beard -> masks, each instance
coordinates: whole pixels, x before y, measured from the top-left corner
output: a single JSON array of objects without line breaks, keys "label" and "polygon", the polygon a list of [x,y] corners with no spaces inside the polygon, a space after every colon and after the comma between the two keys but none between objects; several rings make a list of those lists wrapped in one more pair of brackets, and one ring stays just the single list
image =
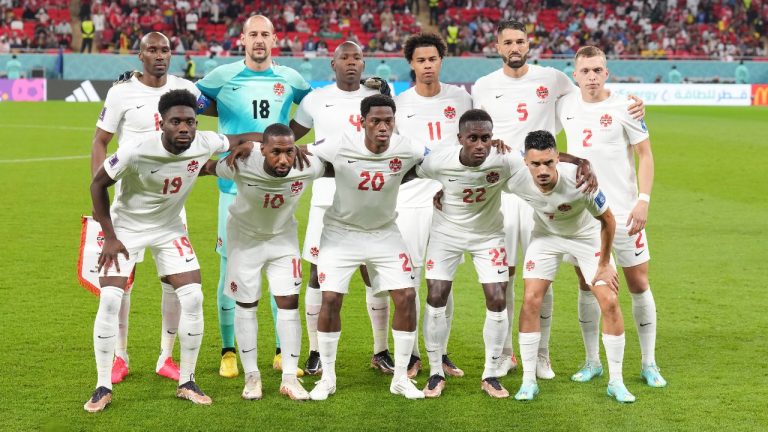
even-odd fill
[{"label": "beard", "polygon": [[522,55],[520,59],[521,60],[513,60],[512,61],[511,56],[503,56],[504,63],[508,65],[509,67],[514,69],[518,69],[522,67],[526,64],[527,58],[527,53],[523,55]]},{"label": "beard", "polygon": [[252,52],[248,54],[251,59],[256,63],[262,63],[266,61],[269,57],[270,55],[270,51],[265,48],[264,47],[265,50],[263,55],[257,55],[255,50],[251,51]]}]

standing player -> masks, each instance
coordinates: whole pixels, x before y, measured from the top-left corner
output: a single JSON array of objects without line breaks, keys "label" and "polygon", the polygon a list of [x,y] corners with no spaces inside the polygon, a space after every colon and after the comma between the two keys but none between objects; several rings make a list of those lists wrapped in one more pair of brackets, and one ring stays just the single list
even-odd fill
[{"label": "standing player", "polygon": [[[271,52],[276,42],[274,27],[269,19],[261,15],[253,15],[245,21],[240,39],[246,51],[245,60],[220,66],[196,83],[203,95],[215,101],[219,119],[219,132],[229,134],[252,132],[261,132],[269,125],[275,123],[287,124],[292,103],[299,103],[310,90],[309,84],[293,69],[272,64]],[[234,329],[235,301],[224,295],[227,263],[226,246],[226,226],[227,210],[234,200],[237,189],[232,180],[218,179],[219,193],[217,252],[221,255],[217,302],[222,345],[220,375],[226,377],[236,377],[238,373],[234,344]],[[279,344],[275,362],[279,366]],[[277,308],[273,303],[273,318]]]},{"label": "standing player", "polygon": [[[99,307],[95,320],[93,338],[98,376],[97,389],[83,407],[89,412],[101,412],[112,400],[112,387],[110,372],[118,331],[118,310],[128,279],[142,250],[149,247],[157,266],[158,274],[172,285],[179,300],[181,312],[178,327],[181,351],[179,384],[176,396],[196,403],[208,405],[212,402],[196,385],[194,372],[203,333],[203,318],[201,282],[198,261],[180,216],[181,209],[198,176],[200,167],[214,154],[227,151],[254,135],[229,137],[211,132],[196,133],[197,121],[195,116],[196,98],[190,91],[172,90],[161,97],[158,105],[162,134],[147,137],[120,147],[100,168],[90,186],[95,220],[99,222],[104,232],[104,245],[99,261],[100,283],[101,289]],[[108,188],[113,185],[121,179],[120,189],[110,210]]]},{"label": "standing player", "polygon": [[523,365],[523,380],[520,389],[514,397],[518,400],[531,400],[540,392],[536,382],[537,356],[541,334],[540,321],[540,308],[545,291],[549,289],[564,256],[569,255],[575,257],[591,290],[597,299],[603,312],[603,339],[609,364],[610,379],[607,394],[624,403],[634,402],[635,398],[623,384],[622,367],[625,342],[623,319],[618,300],[618,276],[610,255],[615,228],[615,220],[608,206],[605,194],[600,190],[587,194],[582,193],[574,180],[575,168],[560,163],[554,137],[548,131],[534,131],[525,138],[525,160],[531,174],[514,177],[507,185],[510,190],[522,197],[534,208],[534,228],[531,242],[526,252],[523,278],[525,285],[523,305],[520,312],[519,334],[520,354]]},{"label": "standing player", "polygon": [[242,397],[249,400],[262,398],[262,384],[257,362],[257,308],[261,293],[262,268],[266,273],[270,290],[278,306],[276,328],[282,344],[283,368],[280,392],[295,400],[306,400],[310,397],[297,379],[298,360],[301,349],[301,323],[298,307],[298,300],[301,283],[301,263],[298,244],[297,225],[294,213],[302,193],[312,180],[323,175],[324,167],[316,158],[307,169],[300,171],[291,169],[297,155],[292,130],[286,126],[278,123],[265,128],[260,152],[253,152],[245,161],[237,161],[237,167],[229,167],[225,158],[217,163],[210,161],[207,166],[215,165],[215,175],[235,181],[239,191],[229,211],[227,234],[228,256],[227,280],[225,294],[236,301],[235,312],[235,332],[245,376],[245,384]]},{"label": "standing player", "polygon": [[[395,99],[398,110],[396,114],[397,133],[422,143],[432,150],[456,145],[455,137],[459,134],[459,118],[472,107],[471,97],[463,88],[443,83],[438,80],[447,47],[444,41],[438,34],[423,33],[409,37],[405,44],[404,53],[415,75],[415,86],[398,95]],[[437,182],[426,179],[416,179],[401,185],[397,208],[398,215],[397,223],[410,252],[417,283],[417,323],[420,304],[418,297],[418,288],[425,263],[425,253],[433,214],[432,197],[442,186]],[[448,356],[447,346],[453,314],[453,292],[448,295],[445,317],[448,326],[443,347],[442,367],[446,375],[459,377],[464,375],[463,371],[454,364]],[[413,378],[421,367],[417,340],[409,364],[409,375]]]},{"label": "standing player", "polygon": [[312,146],[310,150],[322,160],[332,164],[335,173],[336,187],[332,206],[325,212],[318,265],[318,277],[322,292],[322,303],[318,320],[318,344],[323,367],[322,378],[310,393],[312,400],[323,400],[336,391],[335,361],[341,330],[340,310],[353,273],[362,263],[367,266],[373,286],[382,294],[389,293],[394,302],[393,330],[395,365],[390,391],[410,399],[421,399],[424,395],[407,376],[407,367],[416,335],[415,278],[407,249],[395,222],[397,194],[404,174],[422,160],[425,148],[401,136],[392,136],[395,126],[395,103],[389,96],[372,94],[361,101],[361,120],[366,134],[344,134],[338,143],[323,142]]},{"label": "standing player", "polygon": [[[649,136],[645,123],[631,118],[626,111],[627,101],[617,95],[610,95],[604,86],[609,74],[605,54],[596,46],[584,46],[576,53],[574,77],[581,91],[565,96],[558,105],[558,119],[565,129],[569,151],[592,161],[618,221],[613,245],[618,265],[622,267],[632,299],[632,310],[640,342],[642,357],[641,376],[650,387],[664,387],[666,383],[655,363],[656,309],[648,278],[649,245],[644,229],[648,215],[648,205],[653,184],[654,166]],[[579,316],[586,352],[585,366],[571,378],[575,381],[585,382],[603,373],[599,358],[599,344],[598,337],[600,310],[581,271],[576,268],[580,283],[579,302]],[[633,151],[639,156],[639,196]]]},{"label": "standing player", "polygon": [[[501,21],[497,29],[497,50],[503,61],[502,68],[478,79],[473,88],[472,95],[474,107],[486,110],[494,120],[494,136],[501,139],[515,151],[522,151],[524,138],[527,133],[537,130],[544,130],[556,134],[556,103],[563,95],[578,91],[570,79],[558,69],[526,64],[529,45],[525,25],[517,21]],[[507,296],[509,322],[513,323],[514,286],[515,266],[518,242],[524,252],[530,240],[533,220],[532,209],[519,198],[507,195],[502,198],[502,211],[505,216],[506,242],[511,263]],[[541,379],[552,379],[555,375],[551,368],[548,349],[553,303],[552,291],[548,289],[542,305],[541,322],[541,342],[537,375]],[[504,346],[503,374],[516,367],[517,363],[512,350],[511,328]],[[630,106],[630,114],[640,119],[643,114],[642,102],[633,97],[637,103]]]},{"label": "standing player", "polygon": [[[143,66],[143,73],[132,77],[112,87],[107,94],[104,106],[98,120],[92,148],[92,176],[96,175],[105,160],[108,144],[116,133],[119,147],[135,143],[160,133],[160,115],[158,111],[158,103],[161,96],[172,89],[187,89],[197,96],[199,92],[192,82],[168,74],[171,52],[169,41],[162,33],[152,32],[145,35],[141,40],[139,58]],[[173,287],[167,280],[161,279],[162,293],[161,307],[162,315],[161,350],[156,366],[156,374],[175,380],[179,380],[179,367],[173,360],[172,355],[178,326],[180,310],[179,301]],[[129,357],[127,351],[127,342],[131,286],[127,286],[121,302],[119,316],[119,329],[115,356],[112,372],[112,383],[120,383],[128,373]],[[114,188],[116,197],[120,190],[119,185]],[[143,251],[138,259],[140,263],[143,259]]]},{"label": "standing player", "polygon": [[[363,98],[380,92],[361,85],[360,79],[365,66],[362,50],[355,42],[347,41],[336,47],[331,64],[336,76],[336,83],[314,90],[302,100],[290,125],[298,140],[314,128],[316,143],[326,142],[330,145],[336,145],[343,133],[361,133],[360,104]],[[312,197],[306,234],[304,238],[303,258],[310,262],[310,274],[305,297],[305,309],[310,353],[305,365],[307,373],[314,375],[322,371],[317,338],[317,323],[322,297],[317,276],[317,261],[325,211],[331,206],[335,189],[334,180],[322,178],[314,182],[312,189]],[[366,286],[366,303],[373,331],[374,347],[371,365],[386,373],[393,373],[394,366],[388,349],[389,301],[387,297],[375,297],[367,274],[361,265],[361,273]]]}]

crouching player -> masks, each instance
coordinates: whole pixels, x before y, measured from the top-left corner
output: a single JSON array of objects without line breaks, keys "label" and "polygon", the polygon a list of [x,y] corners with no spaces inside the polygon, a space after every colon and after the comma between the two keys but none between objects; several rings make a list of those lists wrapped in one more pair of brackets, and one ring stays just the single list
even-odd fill
[{"label": "crouching player", "polygon": [[206,171],[225,179],[233,180],[237,186],[238,193],[229,209],[227,224],[227,277],[223,293],[235,301],[234,331],[245,375],[245,386],[241,396],[246,400],[262,399],[262,384],[257,362],[257,309],[261,293],[262,269],[266,272],[270,290],[278,307],[276,325],[282,353],[282,381],[279,392],[295,400],[306,400],[310,397],[297,379],[298,360],[301,350],[302,327],[298,307],[298,300],[302,279],[295,210],[303,193],[311,181],[323,175],[325,166],[316,158],[310,159],[310,166],[303,170],[292,170],[298,152],[291,129],[277,122],[264,129],[260,151],[255,151],[243,160],[235,160],[234,156],[218,161],[208,161]]},{"label": "crouching player", "polygon": [[539,391],[536,381],[537,351],[541,335],[539,317],[542,299],[566,254],[574,257],[599,304],[603,315],[603,342],[608,360],[610,377],[607,393],[620,402],[634,402],[635,398],[623,384],[622,367],[625,342],[623,318],[618,301],[618,275],[610,255],[615,229],[615,221],[604,194],[598,189],[595,193],[583,194],[575,184],[574,167],[560,163],[554,137],[547,131],[536,131],[528,134],[525,140],[525,159],[531,175],[513,177],[506,186],[527,201],[534,210],[534,227],[532,240],[526,252],[523,278],[525,287],[524,300],[520,315],[519,338],[521,360],[523,364],[523,379],[521,387],[515,396],[516,400],[532,400]]},{"label": "crouching player", "polygon": [[[97,388],[83,407],[89,412],[101,412],[112,400],[111,372],[118,331],[118,313],[128,277],[132,273],[140,251],[148,247],[153,254],[159,277],[166,277],[175,290],[181,306],[178,334],[181,348],[179,385],[176,393],[177,397],[190,400],[194,403],[208,405],[213,402],[195,384],[195,367],[203,333],[203,318],[201,280],[198,261],[180,217],[181,210],[203,164],[214,154],[228,151],[248,139],[261,139],[261,134],[226,136],[211,132],[196,133],[196,97],[188,90],[172,90],[161,97],[158,105],[162,134],[120,147],[115,154],[108,158],[96,174],[90,186],[95,218],[101,225],[105,238],[99,265],[101,291],[99,306],[95,321],[93,337],[98,377]],[[122,179],[120,190],[110,210],[108,188]]]}]

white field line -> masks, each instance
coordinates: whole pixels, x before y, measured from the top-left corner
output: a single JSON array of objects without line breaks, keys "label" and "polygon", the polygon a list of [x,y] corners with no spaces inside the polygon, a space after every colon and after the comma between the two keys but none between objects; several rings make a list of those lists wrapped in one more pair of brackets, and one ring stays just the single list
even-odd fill
[{"label": "white field line", "polygon": [[70,160],[85,159],[90,158],[90,155],[81,155],[77,156],[72,156],[50,157],[37,158],[19,159],[14,159],[0,160],[0,164],[26,163],[54,161]]},{"label": "white field line", "polygon": [[84,127],[70,126],[48,125],[19,124],[0,124],[0,131],[4,128],[15,128],[38,129],[68,130],[77,131],[93,131],[96,129],[93,127]]}]

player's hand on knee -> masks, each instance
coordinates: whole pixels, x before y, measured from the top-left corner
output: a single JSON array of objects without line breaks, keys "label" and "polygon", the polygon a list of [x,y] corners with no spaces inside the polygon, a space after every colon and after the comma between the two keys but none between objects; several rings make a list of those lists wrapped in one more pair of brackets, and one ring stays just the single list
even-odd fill
[{"label": "player's hand on knee", "polygon": [[439,190],[433,197],[433,206],[438,210],[442,211],[442,198],[444,194],[442,190]]},{"label": "player's hand on knee", "polygon": [[628,227],[630,227],[628,232],[629,236],[633,236],[643,230],[645,226],[647,221],[648,211],[648,203],[644,201],[639,200],[631,212],[627,220],[626,225]]},{"label": "player's hand on knee", "polygon": [[619,281],[618,274],[615,268],[609,264],[604,265],[599,265],[595,276],[591,282],[591,286],[604,285],[608,286],[613,292],[618,293],[619,285]]},{"label": "player's hand on knee", "polygon": [[98,272],[100,273],[103,267],[108,271],[114,263],[115,268],[118,273],[120,272],[118,257],[119,254],[123,254],[126,260],[129,258],[128,252],[124,245],[116,238],[112,239],[105,239],[103,248],[98,261]]},{"label": "player's hand on knee", "polygon": [[502,139],[491,139],[491,144],[499,153],[504,154],[508,153],[512,151],[511,147],[507,146]]},{"label": "player's hand on knee", "polygon": [[639,121],[644,119],[645,115],[644,103],[642,99],[639,98],[635,95],[632,94],[627,97],[635,102],[628,107],[628,112],[634,119]]},{"label": "player's hand on knee", "polygon": [[301,145],[303,146],[296,145],[296,156],[294,159],[293,167],[299,169],[300,171],[307,167],[311,166],[311,164],[308,156],[311,156],[312,154],[308,149],[306,145]]},{"label": "player's hand on knee", "polygon": [[581,159],[578,164],[576,175],[576,187],[581,188],[584,184],[583,193],[592,193],[596,191],[598,187],[597,177],[595,176],[590,162],[586,159]]},{"label": "player's hand on knee", "polygon": [[391,89],[387,82],[383,79],[379,77],[369,77],[371,78],[364,79],[360,81],[360,84],[368,88],[379,91],[383,95],[391,96]]}]

